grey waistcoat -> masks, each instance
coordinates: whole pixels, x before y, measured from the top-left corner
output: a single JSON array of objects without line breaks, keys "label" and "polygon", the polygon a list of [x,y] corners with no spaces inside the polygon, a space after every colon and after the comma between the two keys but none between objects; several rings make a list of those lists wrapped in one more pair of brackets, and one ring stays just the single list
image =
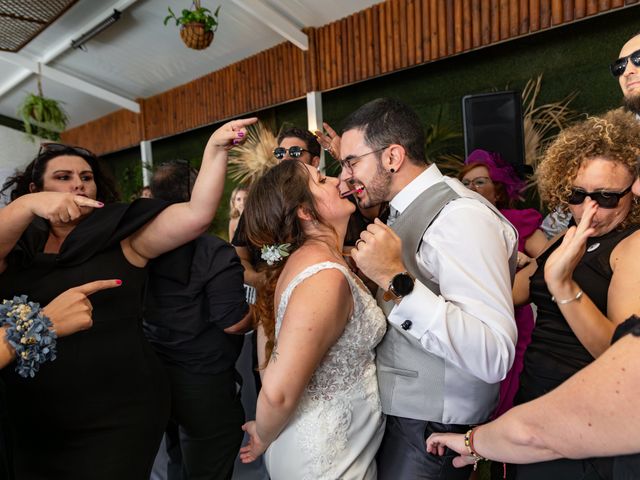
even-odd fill
[{"label": "grey waistcoat", "polygon": [[[388,321],[388,331],[377,349],[377,371],[383,413],[396,416],[448,424],[474,424],[486,421],[498,400],[499,384],[489,384],[447,362],[443,359],[425,350],[417,339],[397,326]],[[462,197],[443,181],[428,188],[412,202],[391,227],[403,241],[403,261],[409,272],[436,295],[440,294],[439,285],[423,276],[417,265],[416,258],[424,233],[447,203]],[[382,299],[383,289],[378,289],[377,302],[387,316],[394,306],[394,302],[386,302]],[[517,250],[515,247],[510,260],[512,279],[515,272]],[[504,222],[508,222],[493,205],[483,201]],[[455,408],[446,408],[446,404],[454,404]]]}]

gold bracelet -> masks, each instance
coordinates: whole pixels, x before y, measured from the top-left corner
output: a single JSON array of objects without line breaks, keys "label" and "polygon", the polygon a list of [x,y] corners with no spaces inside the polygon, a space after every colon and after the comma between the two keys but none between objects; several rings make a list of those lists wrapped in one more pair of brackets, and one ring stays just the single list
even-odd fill
[{"label": "gold bracelet", "polygon": [[479,462],[486,460],[486,459],[478,454],[475,450],[473,444],[473,438],[475,431],[478,427],[473,427],[465,433],[464,438],[464,444],[468,451],[470,456],[474,458],[473,470],[476,471]]},{"label": "gold bracelet", "polygon": [[554,295],[553,297],[552,295],[551,300],[555,303],[559,305],[565,305],[573,302],[579,300],[582,296],[584,291],[580,290],[579,290],[574,297],[568,299],[562,300],[557,300]]}]

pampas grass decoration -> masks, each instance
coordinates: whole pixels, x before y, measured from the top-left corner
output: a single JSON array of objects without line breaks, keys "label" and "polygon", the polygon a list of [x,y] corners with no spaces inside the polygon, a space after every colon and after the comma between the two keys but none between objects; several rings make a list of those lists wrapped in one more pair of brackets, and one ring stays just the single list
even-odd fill
[{"label": "pampas grass decoration", "polygon": [[542,74],[535,79],[530,79],[525,86],[522,93],[522,100],[524,108],[523,117],[523,124],[525,148],[525,163],[536,169],[549,144],[555,139],[558,133],[572,123],[580,119],[581,115],[569,108],[570,103],[576,98],[579,92],[572,92],[563,99],[559,101],[537,106],[536,102],[541,89]]},{"label": "pampas grass decoration", "polygon": [[230,157],[228,171],[230,177],[237,182],[248,185],[260,177],[270,168],[274,166],[278,163],[273,154],[273,150],[277,145],[277,139],[273,132],[261,122],[259,121],[247,127],[247,134],[246,141],[241,145],[230,150],[229,157]]}]

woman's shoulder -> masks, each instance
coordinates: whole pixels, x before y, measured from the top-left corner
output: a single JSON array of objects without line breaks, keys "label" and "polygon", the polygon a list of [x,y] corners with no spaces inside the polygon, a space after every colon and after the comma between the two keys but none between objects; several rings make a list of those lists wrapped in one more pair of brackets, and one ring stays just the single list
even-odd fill
[{"label": "woman's shoulder", "polygon": [[347,267],[336,259],[336,257],[329,254],[321,249],[307,248],[297,250],[291,255],[281,274],[278,282],[277,291],[283,291],[294,282],[297,287],[298,284],[311,277],[315,277],[321,281],[327,281],[329,288],[339,288],[339,284],[336,284],[336,280],[340,282],[341,278],[346,280],[346,275]]},{"label": "woman's shoulder", "polygon": [[62,246],[58,258],[59,264],[76,264],[86,260],[96,253],[111,247],[132,234],[142,227],[171,203],[155,199],[138,199],[130,204],[120,203],[107,204],[103,208],[95,210],[74,229]]},{"label": "woman's shoulder", "polygon": [[624,259],[635,258],[640,250],[640,226],[635,226],[630,233],[619,241],[612,252],[612,258],[617,258],[617,260]]}]

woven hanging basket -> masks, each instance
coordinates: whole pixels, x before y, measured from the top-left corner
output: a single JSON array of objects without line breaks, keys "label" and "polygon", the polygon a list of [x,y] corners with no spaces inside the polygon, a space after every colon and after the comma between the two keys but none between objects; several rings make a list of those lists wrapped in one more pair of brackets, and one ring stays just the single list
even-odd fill
[{"label": "woven hanging basket", "polygon": [[180,35],[183,42],[188,48],[199,50],[205,49],[212,43],[214,36],[213,31],[205,31],[203,23],[189,23],[182,26],[180,30]]}]

